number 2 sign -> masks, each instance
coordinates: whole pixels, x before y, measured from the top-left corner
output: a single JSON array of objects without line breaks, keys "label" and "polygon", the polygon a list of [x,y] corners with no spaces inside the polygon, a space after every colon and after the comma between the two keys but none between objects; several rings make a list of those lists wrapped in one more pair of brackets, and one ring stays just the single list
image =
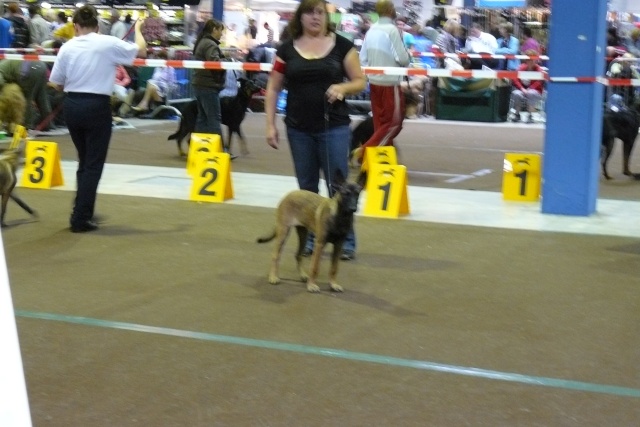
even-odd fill
[{"label": "number 2 sign", "polygon": [[223,202],[228,199],[234,197],[233,187],[231,182],[230,155],[227,153],[211,153],[209,157],[203,158],[198,162],[194,168],[193,180],[191,190],[190,199],[195,201],[214,202]]}]

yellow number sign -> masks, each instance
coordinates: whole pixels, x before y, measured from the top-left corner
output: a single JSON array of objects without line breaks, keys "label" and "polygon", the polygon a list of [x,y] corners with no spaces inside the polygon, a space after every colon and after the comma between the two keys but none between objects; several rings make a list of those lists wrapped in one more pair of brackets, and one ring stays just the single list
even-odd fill
[{"label": "yellow number sign", "polygon": [[21,181],[21,186],[31,188],[49,188],[64,184],[60,160],[60,156],[57,143],[53,142],[32,141],[28,141],[26,146],[25,155],[25,164]]},{"label": "yellow number sign", "polygon": [[379,147],[367,147],[364,154],[362,166],[361,170],[365,171],[369,170],[371,166],[375,164],[397,165],[397,157],[395,147],[391,146],[381,146]]},{"label": "yellow number sign", "polygon": [[22,140],[23,139],[27,137],[27,131],[25,127],[21,125],[16,125],[14,129],[14,131],[12,141],[10,145],[10,149],[15,149],[19,147]]},{"label": "yellow number sign", "polygon": [[407,175],[406,166],[400,165],[372,164],[368,173],[366,189],[366,200],[364,210],[364,215],[370,216],[394,218],[409,213],[409,205],[407,187]]},{"label": "yellow number sign", "polygon": [[203,157],[197,164],[194,170],[193,179],[190,196],[190,200],[209,202],[221,202],[234,197],[233,188],[231,178],[231,168],[230,155],[227,153],[211,153],[209,157]]},{"label": "yellow number sign", "polygon": [[506,153],[504,161],[503,181],[502,186],[503,199],[511,201],[539,201],[541,182],[541,158],[539,154],[516,153]]},{"label": "yellow number sign", "polygon": [[215,134],[193,133],[191,135],[187,161],[187,171],[189,175],[193,175],[193,174],[197,168],[197,164],[200,160],[200,159],[209,157],[213,153],[219,153],[223,151],[220,135]]}]

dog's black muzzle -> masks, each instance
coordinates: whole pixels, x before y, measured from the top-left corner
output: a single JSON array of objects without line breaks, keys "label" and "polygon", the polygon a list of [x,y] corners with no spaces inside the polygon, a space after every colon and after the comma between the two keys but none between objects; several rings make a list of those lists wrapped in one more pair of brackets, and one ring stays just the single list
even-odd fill
[{"label": "dog's black muzzle", "polygon": [[344,199],[344,207],[347,212],[354,213],[357,211],[358,205],[358,197],[356,196],[350,196]]}]

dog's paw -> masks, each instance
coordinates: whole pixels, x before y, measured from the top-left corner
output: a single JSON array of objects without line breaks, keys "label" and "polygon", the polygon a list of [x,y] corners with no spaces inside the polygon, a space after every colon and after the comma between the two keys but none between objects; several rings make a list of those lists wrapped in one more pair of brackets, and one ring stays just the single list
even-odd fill
[{"label": "dog's paw", "polygon": [[342,292],[344,291],[343,287],[339,285],[336,283],[330,283],[330,289],[335,292]]},{"label": "dog's paw", "polygon": [[320,291],[320,289],[318,285],[314,283],[307,283],[307,291],[313,293],[319,293]]},{"label": "dog's paw", "polygon": [[269,283],[272,285],[276,285],[280,283],[280,281],[279,277],[271,275],[269,277]]}]

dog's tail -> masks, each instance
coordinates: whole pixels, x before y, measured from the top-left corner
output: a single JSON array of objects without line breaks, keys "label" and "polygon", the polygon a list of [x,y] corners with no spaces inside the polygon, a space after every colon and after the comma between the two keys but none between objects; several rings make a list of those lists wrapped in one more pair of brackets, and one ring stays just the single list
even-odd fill
[{"label": "dog's tail", "polygon": [[274,239],[276,235],[276,232],[275,227],[274,229],[270,235],[266,236],[260,237],[257,239],[257,243],[265,243],[270,241]]}]

